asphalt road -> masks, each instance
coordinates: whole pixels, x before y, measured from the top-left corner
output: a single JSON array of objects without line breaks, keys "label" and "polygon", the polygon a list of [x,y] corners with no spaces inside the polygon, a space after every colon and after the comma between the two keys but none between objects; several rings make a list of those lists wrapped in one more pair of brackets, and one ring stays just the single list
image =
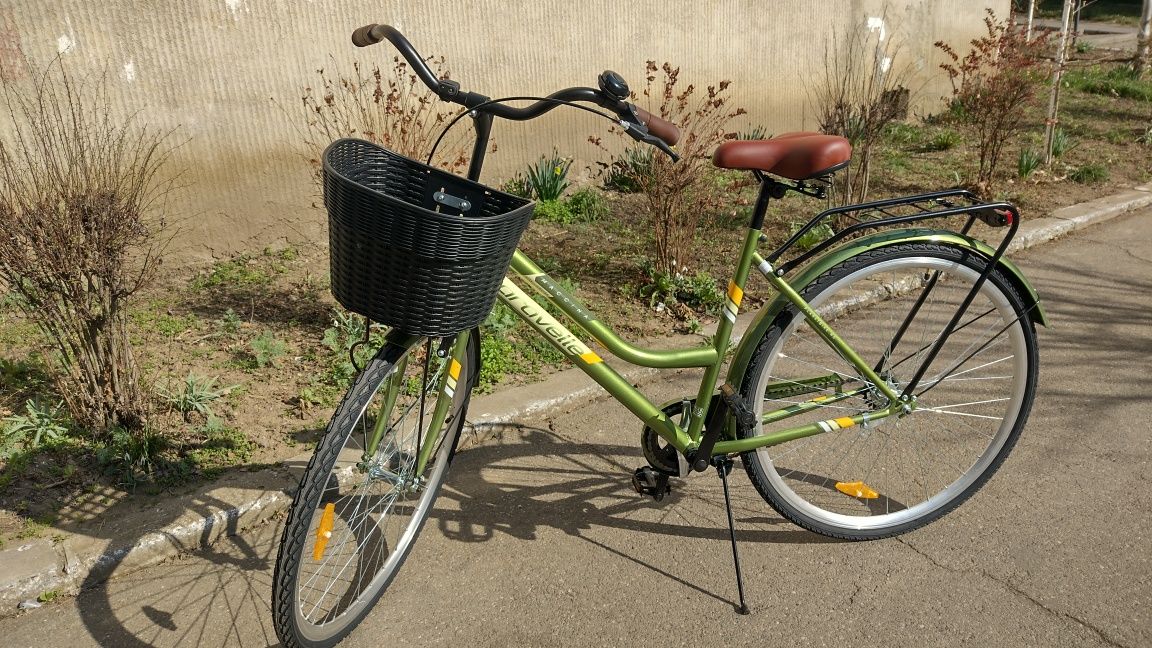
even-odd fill
[{"label": "asphalt road", "polygon": [[[1041,331],[1041,386],[1029,426],[1013,454],[986,488],[950,516],[904,537],[867,543],[832,542],[788,524],[760,500],[741,472],[733,473],[736,514],[752,616],[734,614],[735,590],[719,483],[711,472],[690,478],[661,504],[637,497],[629,487],[629,472],[643,463],[636,445],[639,426],[622,408],[605,400],[505,429],[485,444],[458,457],[447,487],[405,568],[378,607],[344,645],[466,646],[1152,646],[1152,484],[1150,480],[1152,304],[1152,209],[1145,209],[1016,256],[1043,298],[1052,326]],[[194,554],[134,574],[20,617],[0,621],[0,646],[276,646],[268,605],[277,526],[269,524]],[[691,375],[677,375],[651,386],[657,399],[689,393]]]}]

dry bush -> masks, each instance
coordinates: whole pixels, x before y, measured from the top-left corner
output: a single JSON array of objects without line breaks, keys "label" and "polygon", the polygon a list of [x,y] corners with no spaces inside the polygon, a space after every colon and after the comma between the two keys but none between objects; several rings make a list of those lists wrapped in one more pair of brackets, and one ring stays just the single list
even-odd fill
[{"label": "dry bush", "polygon": [[1026,39],[1025,28],[1010,21],[1000,21],[990,8],[984,20],[987,34],[971,41],[968,53],[962,57],[947,43],[938,40],[935,44],[950,60],[940,66],[948,75],[953,89],[952,116],[976,137],[980,161],[973,187],[981,195],[990,191],[1004,144],[1025,129],[1035,107],[1038,90],[1044,85],[1049,64],[1043,56],[1048,48],[1049,32],[1036,35],[1030,40]]},{"label": "dry bush", "polygon": [[906,117],[911,97],[908,87],[912,72],[911,66],[892,67],[898,58],[900,47],[892,37],[880,31],[858,29],[845,38],[834,35],[824,52],[824,75],[809,93],[816,112],[820,130],[825,133],[845,137],[853,145],[853,160],[850,167],[842,171],[837,181],[838,193],[843,204],[859,203],[867,200],[872,154],[888,125]]},{"label": "dry bush", "polygon": [[676,149],[682,159],[676,163],[661,153],[654,153],[650,164],[614,167],[634,175],[633,184],[643,196],[643,210],[653,233],[655,270],[668,276],[685,274],[684,262],[694,241],[695,233],[702,217],[717,210],[725,200],[726,192],[715,184],[716,174],[710,161],[713,151],[722,142],[737,136],[726,129],[730,120],[747,112],[732,106],[731,98],[726,91],[731,82],[722,81],[701,91],[693,84],[678,88],[680,69],[666,63],[659,67],[652,61],[647,61],[646,84],[641,94],[646,100],[648,111],[677,125],[682,134]]},{"label": "dry bush", "polygon": [[[320,153],[333,141],[342,138],[355,137],[374,142],[395,152],[423,162],[440,131],[454,115],[453,111],[423,84],[401,57],[394,57],[392,68],[387,74],[377,65],[365,69],[357,62],[352,64],[351,72],[343,71],[333,62],[332,69],[318,69],[319,85],[305,87],[301,98],[306,120],[303,135],[310,160],[318,170]],[[468,162],[466,144],[461,136],[447,141],[432,161],[435,165],[455,173],[463,172]],[[426,61],[438,79],[448,77],[441,58]]]},{"label": "dry bush", "polygon": [[127,333],[125,308],[128,301],[153,275],[160,261],[163,200],[172,188],[172,179],[160,176],[171,154],[170,132],[159,132],[140,124],[134,115],[117,119],[111,107],[105,77],[84,83],[71,75],[59,58],[41,71],[30,64],[28,80],[1,79],[6,116],[0,124],[0,269],[0,284],[20,298],[14,300],[56,350],[55,382],[76,423],[95,434],[119,428],[138,432],[145,427],[148,407]]}]

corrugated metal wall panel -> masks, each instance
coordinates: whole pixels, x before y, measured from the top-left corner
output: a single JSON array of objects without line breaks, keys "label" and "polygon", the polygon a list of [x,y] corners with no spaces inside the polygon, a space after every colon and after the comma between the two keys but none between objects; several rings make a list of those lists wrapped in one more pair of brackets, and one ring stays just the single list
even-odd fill
[{"label": "corrugated metal wall panel", "polygon": [[[780,0],[583,2],[311,0],[12,0],[0,6],[0,68],[14,71],[22,54],[42,64],[61,52],[86,75],[108,74],[121,104],[158,128],[176,127],[186,140],[173,161],[187,171],[177,203],[183,234],[171,253],[177,263],[260,246],[280,238],[324,240],[323,214],[309,206],[318,199],[300,143],[302,87],[317,82],[316,68],[387,62],[393,53],[384,45],[358,50],[349,44],[352,29],[368,22],[388,22],[401,29],[424,55],[443,55],[453,76],[470,89],[494,96],[547,92],[570,85],[593,85],[600,70],[615,69],[640,88],[645,60],[668,61],[682,68],[681,80],[703,86],[727,78],[738,104],[750,111],[741,128],[760,123],[771,133],[814,127],[804,85],[823,68],[824,50],[832,35],[868,28],[868,19],[884,16],[889,37],[908,38],[903,50],[912,64],[924,71],[921,99],[936,100],[947,91],[932,44],[938,38],[961,44],[980,32],[985,3],[1006,15],[1008,0],[974,3],[945,0],[895,2],[880,0]],[[578,158],[572,169],[584,169],[603,155],[585,141],[588,135],[603,135],[606,129],[591,116],[573,111],[558,111],[532,124],[496,124],[497,153],[491,156],[485,179],[495,183],[551,148]]]}]

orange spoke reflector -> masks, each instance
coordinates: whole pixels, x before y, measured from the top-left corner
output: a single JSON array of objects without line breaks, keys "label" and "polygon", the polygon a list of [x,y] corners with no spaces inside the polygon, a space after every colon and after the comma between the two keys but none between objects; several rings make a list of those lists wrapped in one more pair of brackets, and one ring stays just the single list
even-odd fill
[{"label": "orange spoke reflector", "polygon": [[837,482],[834,487],[841,492],[852,497],[864,499],[876,499],[880,495],[860,480],[855,482]]},{"label": "orange spoke reflector", "polygon": [[334,503],[327,503],[320,521],[316,536],[316,541],[313,551],[313,557],[314,561],[318,561],[322,560],[328,542],[331,537],[334,524]]}]

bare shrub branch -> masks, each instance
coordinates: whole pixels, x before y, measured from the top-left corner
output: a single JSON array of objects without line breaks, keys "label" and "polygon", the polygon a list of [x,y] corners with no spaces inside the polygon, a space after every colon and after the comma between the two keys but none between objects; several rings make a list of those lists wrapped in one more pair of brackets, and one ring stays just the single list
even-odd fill
[{"label": "bare shrub branch", "polygon": [[736,134],[726,129],[731,119],[747,112],[741,108],[734,108],[727,92],[730,82],[722,81],[701,91],[694,85],[678,86],[680,70],[667,62],[658,68],[654,61],[648,61],[646,67],[646,84],[641,94],[647,101],[647,110],[677,125],[683,134],[676,149],[682,160],[673,163],[666,155],[655,153],[650,164],[621,166],[644,197],[643,210],[653,233],[655,265],[658,271],[673,276],[685,272],[684,264],[702,216],[717,210],[724,199],[724,192],[713,183],[714,171],[710,161],[714,149],[725,140],[735,138]]},{"label": "bare shrub branch", "polygon": [[[379,66],[364,68],[356,61],[349,71],[341,70],[334,60],[329,69],[318,69],[319,87],[306,86],[301,97],[305,118],[303,137],[310,161],[318,171],[320,154],[333,140],[355,136],[370,141],[411,158],[424,161],[440,131],[454,115],[453,111],[442,109],[444,105],[409,68],[407,62],[396,56],[390,71],[382,71]],[[447,140],[433,160],[434,165],[458,173],[466,167],[468,150],[464,137]],[[426,61],[438,79],[448,77],[443,58],[431,58]]]},{"label": "bare shrub branch", "polygon": [[810,99],[815,108],[820,130],[825,133],[846,137],[854,147],[852,165],[842,172],[837,181],[838,194],[844,204],[864,202],[868,196],[871,159],[874,148],[880,141],[887,126],[906,117],[911,99],[911,92],[908,87],[914,69],[909,65],[894,65],[900,56],[901,45],[884,30],[857,29],[845,37],[835,34],[825,48],[823,76],[810,92]]},{"label": "bare shrub branch", "polygon": [[40,70],[33,69],[27,81],[0,78],[8,121],[0,132],[0,186],[0,283],[23,298],[17,302],[59,353],[55,380],[75,422],[97,434],[116,427],[140,431],[146,422],[147,406],[126,329],[125,302],[152,278],[160,261],[163,202],[172,188],[173,179],[160,177],[173,149],[169,144],[170,134],[141,126],[134,115],[121,119],[114,116],[104,77],[85,83],[73,78],[60,58]]},{"label": "bare shrub branch", "polygon": [[948,74],[953,90],[952,115],[977,137],[979,164],[973,188],[983,195],[990,191],[1004,144],[1025,128],[1030,108],[1034,107],[1037,93],[1044,81],[1048,63],[1043,57],[1048,45],[1048,31],[1027,40],[1025,29],[1011,21],[999,21],[992,10],[988,9],[984,21],[987,34],[971,41],[969,52],[962,57],[948,44],[941,41],[934,43],[951,61],[939,66]]}]

